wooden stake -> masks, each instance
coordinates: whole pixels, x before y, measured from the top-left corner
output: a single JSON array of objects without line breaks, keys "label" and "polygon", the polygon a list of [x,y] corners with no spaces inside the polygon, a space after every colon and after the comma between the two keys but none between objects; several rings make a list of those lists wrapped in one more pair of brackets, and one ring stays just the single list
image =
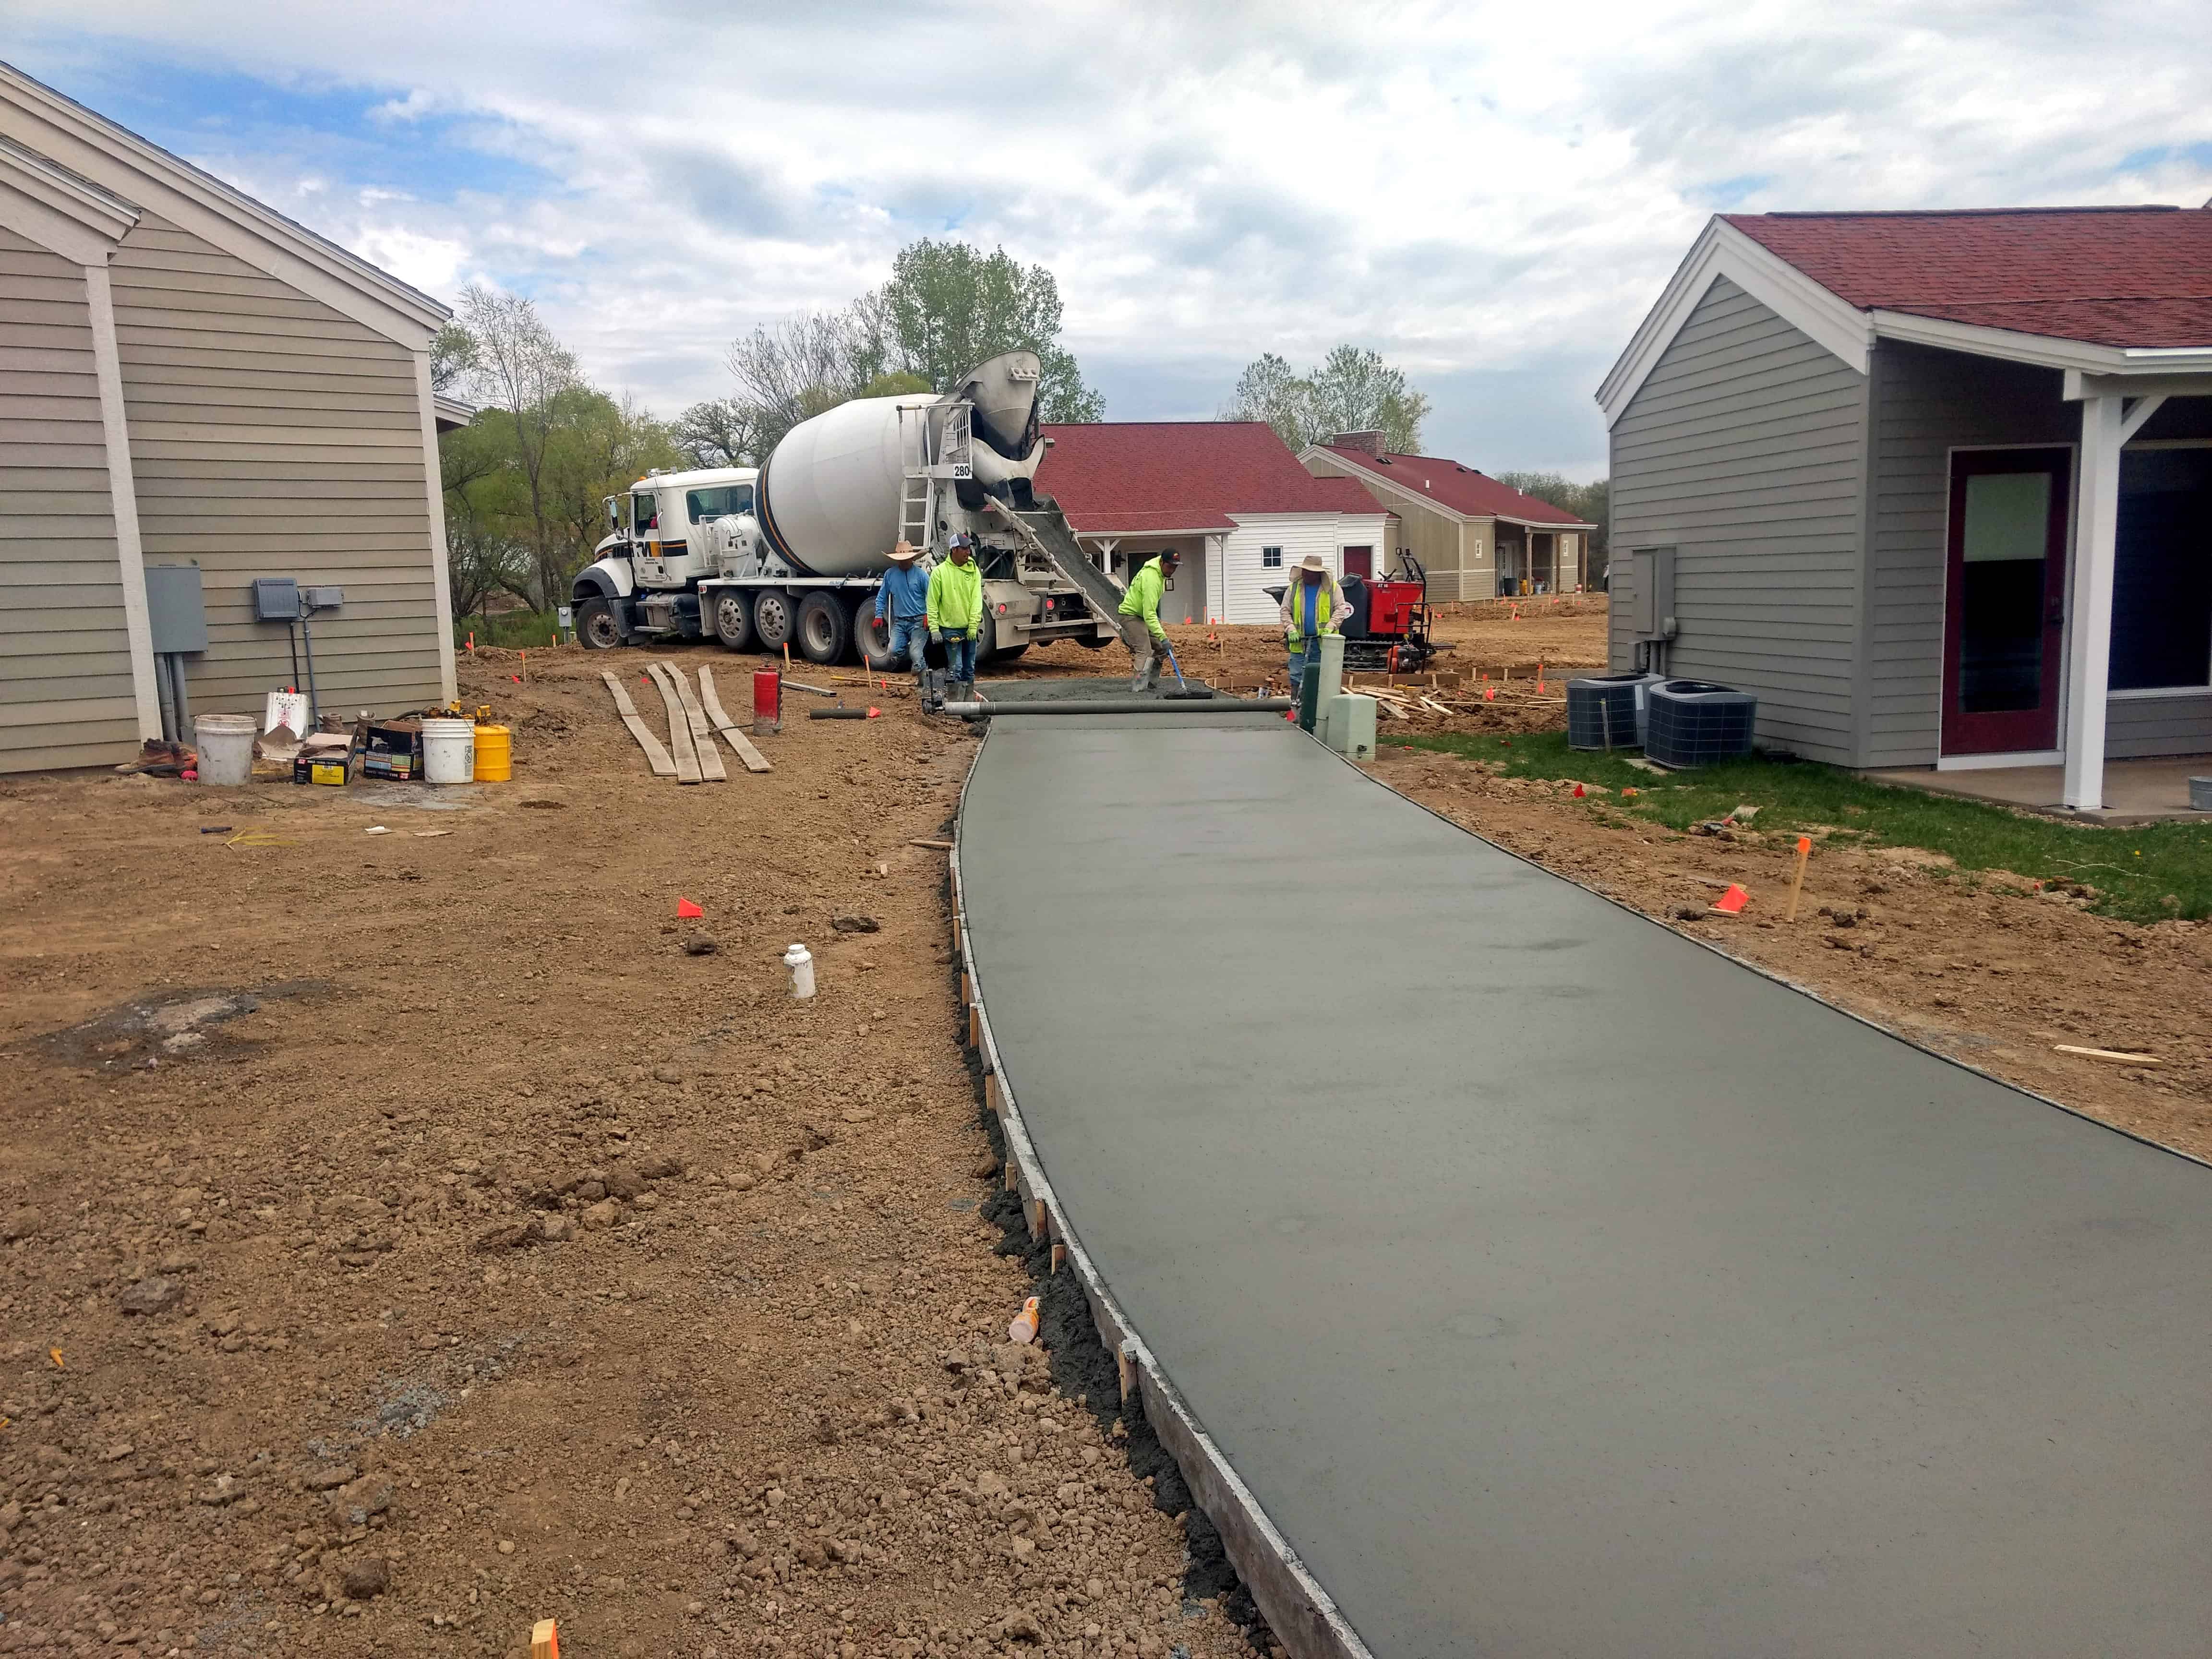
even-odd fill
[{"label": "wooden stake", "polygon": [[970,1047],[980,1047],[981,1030],[980,1024],[980,1006],[970,1002],[968,1008],[969,1017],[969,1043]]},{"label": "wooden stake", "polygon": [[1790,895],[1785,915],[1785,922],[1794,922],[1812,844],[1809,837],[1800,836],[1796,842],[1797,860],[1791,887]]},{"label": "wooden stake", "polygon": [[1139,1388],[1137,1359],[1134,1339],[1124,1339],[1116,1350],[1116,1363],[1120,1396],[1125,1405]]},{"label": "wooden stake", "polygon": [[1030,1230],[1034,1238],[1045,1238],[1048,1233],[1048,1213],[1042,1199],[1030,1200]]},{"label": "wooden stake", "polygon": [[2094,1048],[2065,1044],[2054,1045],[2054,1052],[2124,1065],[2155,1068],[2164,1064],[2161,1057],[2142,1053],[2110,1050]]},{"label": "wooden stake", "polygon": [[1055,1241],[1051,1247],[1050,1271],[1056,1274],[1064,1267],[1066,1259],[1066,1248],[1064,1243]]},{"label": "wooden stake", "polygon": [[1010,1192],[1018,1192],[1018,1172],[1012,1159],[1006,1159],[1004,1167],[1004,1190]]},{"label": "wooden stake", "polygon": [[987,1107],[996,1115],[1004,1116],[1004,1107],[997,1074],[994,1073],[986,1073],[985,1086]]},{"label": "wooden stake", "polygon": [[559,1645],[556,1620],[549,1619],[538,1621],[534,1624],[532,1635],[531,1659],[559,1659]]}]

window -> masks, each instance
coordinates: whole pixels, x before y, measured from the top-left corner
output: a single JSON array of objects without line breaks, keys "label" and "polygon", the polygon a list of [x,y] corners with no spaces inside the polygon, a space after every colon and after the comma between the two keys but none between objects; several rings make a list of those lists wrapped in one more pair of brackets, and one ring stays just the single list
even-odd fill
[{"label": "window", "polygon": [[632,517],[633,534],[641,536],[655,532],[658,528],[656,497],[652,494],[638,493],[632,496]]},{"label": "window", "polygon": [[1261,550],[1261,565],[1263,568],[1274,569],[1282,568],[1284,562],[1282,547],[1278,546],[1264,546]]},{"label": "window", "polygon": [[2118,523],[2109,686],[2113,691],[2202,688],[2212,684],[2212,447],[2191,447],[2123,451]]},{"label": "window", "polygon": [[696,524],[727,515],[750,514],[753,510],[753,486],[748,483],[721,487],[690,490],[685,496],[690,522]]}]

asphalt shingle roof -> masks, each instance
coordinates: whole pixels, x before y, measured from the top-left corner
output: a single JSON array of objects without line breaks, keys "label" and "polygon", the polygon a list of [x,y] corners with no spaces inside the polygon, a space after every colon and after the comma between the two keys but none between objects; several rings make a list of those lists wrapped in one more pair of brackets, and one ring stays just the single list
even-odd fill
[{"label": "asphalt shingle roof", "polygon": [[1468,517],[1498,517],[1541,525],[1576,526],[1584,522],[1570,512],[1521,492],[1492,477],[1448,459],[1395,453],[1375,455],[1360,449],[1328,445],[1323,447],[1334,458],[1432,499]]},{"label": "asphalt shingle roof", "polygon": [[1234,529],[1233,514],[1380,511],[1363,489],[1358,502],[1310,474],[1272,428],[1261,422],[1109,422],[1044,426],[1042,434],[1054,441],[1034,481],[1038,493],[1055,498],[1074,528],[1085,534],[1137,534]]},{"label": "asphalt shingle roof", "polygon": [[2212,346],[2212,210],[2146,206],[1910,212],[1726,215],[1727,222],[1853,306],[2126,349]]}]

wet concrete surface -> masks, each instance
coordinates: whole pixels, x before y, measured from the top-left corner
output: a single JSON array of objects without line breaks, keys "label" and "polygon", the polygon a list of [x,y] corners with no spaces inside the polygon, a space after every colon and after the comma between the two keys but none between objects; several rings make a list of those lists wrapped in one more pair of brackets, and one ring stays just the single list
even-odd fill
[{"label": "wet concrete surface", "polygon": [[962,817],[963,891],[979,977],[1010,1085],[1077,1231],[1194,1410],[1379,1656],[2203,1655],[2212,1644],[2212,1174],[1892,1039],[1466,835],[1368,781],[1290,727],[1139,718],[997,723],[978,759]]}]

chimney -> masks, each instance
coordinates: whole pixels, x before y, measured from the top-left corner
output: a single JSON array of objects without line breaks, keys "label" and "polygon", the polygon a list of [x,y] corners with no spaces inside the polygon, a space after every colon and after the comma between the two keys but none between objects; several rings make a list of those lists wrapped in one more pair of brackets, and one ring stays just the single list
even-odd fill
[{"label": "chimney", "polygon": [[1377,458],[1382,454],[1383,434],[1379,428],[1338,434],[1327,440],[1328,447],[1358,451]]}]

